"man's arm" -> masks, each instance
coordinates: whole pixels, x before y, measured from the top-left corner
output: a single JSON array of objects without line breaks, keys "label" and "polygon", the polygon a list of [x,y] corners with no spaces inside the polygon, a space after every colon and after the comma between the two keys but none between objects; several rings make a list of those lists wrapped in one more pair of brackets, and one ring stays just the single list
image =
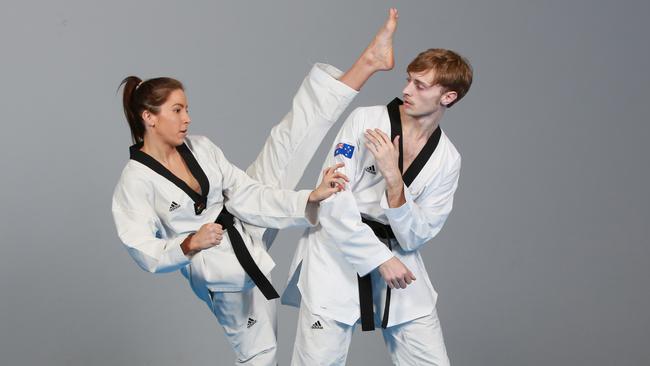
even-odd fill
[{"label": "man's arm", "polygon": [[365,145],[375,158],[386,183],[386,191],[380,203],[388,219],[392,229],[400,245],[404,250],[411,251],[418,249],[440,231],[452,209],[453,201],[453,195],[457,187],[460,168],[460,156],[456,155],[449,158],[454,160],[448,165],[443,163],[443,176],[439,185],[435,186],[429,186],[419,199],[420,203],[416,203],[403,181],[399,166],[399,135],[392,142],[387,134],[378,129],[372,130],[365,130]]},{"label": "man's arm", "polygon": [[440,232],[453,207],[453,196],[457,188],[461,162],[459,156],[450,166],[444,175],[439,185],[426,187],[426,189],[416,203],[406,186],[402,185],[401,189],[404,199],[403,203],[399,205],[391,204],[388,193],[382,199],[381,204],[399,243],[402,248],[407,251],[417,250]]},{"label": "man's arm", "polygon": [[412,274],[375,235],[368,225],[362,223],[358,207],[352,192],[355,188],[359,175],[357,169],[360,130],[363,125],[364,114],[362,109],[356,109],[350,115],[339,132],[324,164],[325,167],[340,163],[346,164],[340,169],[350,180],[344,191],[340,192],[321,202],[319,220],[326,237],[337,246],[347,260],[362,277],[378,267],[382,276],[389,286],[393,288],[404,288],[415,278]]}]

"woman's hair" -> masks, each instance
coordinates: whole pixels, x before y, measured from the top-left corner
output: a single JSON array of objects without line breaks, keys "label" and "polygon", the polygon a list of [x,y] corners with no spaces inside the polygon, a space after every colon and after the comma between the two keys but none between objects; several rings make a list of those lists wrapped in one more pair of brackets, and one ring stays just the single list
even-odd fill
[{"label": "woman's hair", "polygon": [[160,106],[165,103],[171,93],[176,90],[184,90],[183,84],[176,79],[165,77],[154,78],[143,81],[139,78],[135,76],[128,76],[120,83],[120,87],[123,86],[123,106],[125,115],[131,131],[132,138],[134,143],[138,143],[143,141],[145,130],[144,122],[142,119],[142,112],[147,110],[154,114],[160,113]]}]

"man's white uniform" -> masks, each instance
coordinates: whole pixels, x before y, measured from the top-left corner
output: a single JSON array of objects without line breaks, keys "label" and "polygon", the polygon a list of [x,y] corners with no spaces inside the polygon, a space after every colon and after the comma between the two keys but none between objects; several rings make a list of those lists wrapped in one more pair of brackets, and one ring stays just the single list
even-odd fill
[{"label": "man's white uniform", "polygon": [[[401,207],[390,208],[387,203],[385,182],[378,170],[373,154],[364,147],[366,129],[379,128],[391,136],[391,119],[387,110],[400,107],[397,99],[387,106],[378,106],[359,108],[352,112],[340,130],[324,166],[344,162],[346,166],[340,169],[351,179],[346,189],[321,202],[318,225],[307,229],[300,241],[291,269],[289,286],[283,295],[282,302],[297,306],[301,298],[299,321],[292,362],[295,365],[344,365],[352,333],[360,317],[360,306],[358,277],[371,273],[375,312],[375,322],[379,327],[386,302],[386,285],[376,268],[394,255],[411,270],[417,279],[405,289],[392,290],[387,322],[383,331],[384,338],[394,363],[400,365],[445,365],[449,363],[435,307],[437,294],[429,279],[419,249],[439,232],[452,209],[453,195],[457,187],[460,167],[460,155],[444,133],[438,130],[439,140],[429,142],[404,174],[414,179],[404,190],[406,201]],[[390,225],[396,239],[391,239],[391,251],[361,219],[363,218]],[[392,122],[402,128],[398,112]]]},{"label": "man's white uniform", "polygon": [[201,187],[202,196],[174,177],[141,152],[138,145],[131,146],[131,159],[124,169],[113,196],[112,210],[119,237],[139,266],[150,273],[179,271],[187,278],[196,295],[206,302],[216,316],[237,356],[239,365],[276,365],[275,302],[266,300],[257,289],[236,258],[231,243],[230,233],[224,236],[221,244],[198,253],[188,260],[179,246],[187,236],[196,231],[204,224],[214,222],[224,207],[235,216],[234,225],[241,236],[248,251],[263,274],[267,276],[275,265],[267,251],[278,230],[265,229],[314,224],[316,211],[308,209],[307,201],[310,191],[290,192],[296,185],[318,146],[314,141],[320,141],[358,92],[336,80],[342,73],[331,65],[316,64],[301,85],[293,100],[292,109],[274,128],[257,158],[245,173],[228,162],[221,150],[205,137],[190,135],[178,150]]}]

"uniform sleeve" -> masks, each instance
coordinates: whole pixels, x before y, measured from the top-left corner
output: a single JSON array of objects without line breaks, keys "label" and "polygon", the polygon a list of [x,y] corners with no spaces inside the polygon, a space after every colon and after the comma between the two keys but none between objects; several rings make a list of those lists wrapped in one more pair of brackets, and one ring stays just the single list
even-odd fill
[{"label": "uniform sleeve", "polygon": [[442,180],[440,185],[435,187],[427,187],[428,192],[416,203],[405,185],[404,192],[406,201],[402,206],[395,208],[389,208],[386,195],[383,196],[380,204],[388,219],[391,227],[402,249],[409,251],[417,250],[423,245],[439,233],[452,209],[454,192],[457,190],[460,168],[460,156],[453,164]]},{"label": "uniform sleeve", "polygon": [[126,247],[130,255],[143,270],[153,273],[162,273],[176,271],[191,262],[184,254],[180,246],[182,242],[186,239],[187,235],[166,237],[160,221],[155,212],[152,205],[152,190],[147,188],[147,183],[138,181],[122,181],[115,190],[112,205],[112,213],[119,237]]},{"label": "uniform sleeve", "polygon": [[330,65],[317,63],[311,70],[301,84],[292,101],[290,110],[277,125],[273,127],[262,149],[256,159],[246,171],[249,176],[260,182],[274,187],[286,189],[295,189],[306,168],[326,134],[358,92],[336,79],[344,73]]},{"label": "uniform sleeve", "polygon": [[295,191],[275,188],[261,183],[253,179],[226,159],[222,151],[211,142],[215,159],[222,174],[222,187],[225,200],[225,205],[229,212],[244,222],[258,226],[280,229],[293,226],[308,226],[317,224],[317,217],[318,205],[307,201],[311,191],[307,190]]},{"label": "uniform sleeve", "polygon": [[352,192],[360,175],[357,172],[357,165],[360,130],[363,125],[363,113],[360,108],[351,113],[336,137],[334,145],[330,151],[323,168],[342,162],[346,165],[338,170],[345,174],[350,180],[346,190],[333,195],[320,203],[319,220],[328,241],[334,242],[341,251],[348,262],[353,265],[359,275],[364,276],[383,263],[393,257],[392,252],[378,239],[370,228],[362,222],[358,207]]},{"label": "uniform sleeve", "polygon": [[[288,113],[272,128],[266,141],[256,159],[248,168],[246,172],[250,177],[262,183],[276,188],[289,189],[295,189],[304,172],[327,133],[358,92],[338,80],[343,72],[330,65],[317,63],[303,80],[293,99]],[[260,237],[267,247],[270,247],[276,236],[278,231],[274,229],[261,228],[253,225],[247,225],[247,231],[253,235]]]}]

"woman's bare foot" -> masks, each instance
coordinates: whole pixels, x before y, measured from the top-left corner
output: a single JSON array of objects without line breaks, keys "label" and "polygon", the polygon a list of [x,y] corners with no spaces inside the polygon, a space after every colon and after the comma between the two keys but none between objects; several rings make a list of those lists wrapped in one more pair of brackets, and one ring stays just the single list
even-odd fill
[{"label": "woman's bare foot", "polygon": [[396,8],[391,8],[389,11],[388,17],[383,25],[379,30],[370,44],[362,54],[360,58],[377,71],[391,70],[394,65],[394,60],[392,42],[395,31],[397,27],[398,13]]},{"label": "woman's bare foot", "polygon": [[367,80],[377,71],[391,70],[394,65],[394,59],[392,42],[394,33],[397,27],[398,13],[396,8],[390,8],[387,20],[379,30],[371,42],[354,64],[340,79],[340,81],[356,90],[360,90]]}]

